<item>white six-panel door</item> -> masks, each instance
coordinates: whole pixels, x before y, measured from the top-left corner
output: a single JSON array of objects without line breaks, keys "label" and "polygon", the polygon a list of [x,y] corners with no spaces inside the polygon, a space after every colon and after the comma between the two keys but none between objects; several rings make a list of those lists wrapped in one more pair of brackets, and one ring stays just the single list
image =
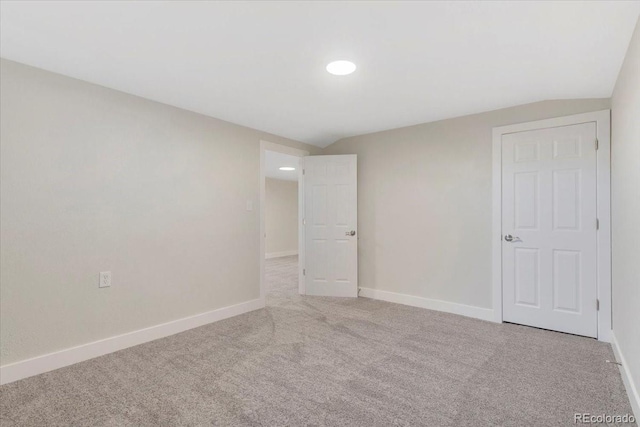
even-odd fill
[{"label": "white six-panel door", "polygon": [[596,123],[579,124],[502,135],[502,225],[503,317],[505,321],[593,337],[597,337],[597,286],[596,151]]},{"label": "white six-panel door", "polygon": [[305,286],[307,295],[357,297],[358,292],[357,249],[357,155],[335,155],[333,156],[314,156],[304,157],[304,222],[305,244]]}]

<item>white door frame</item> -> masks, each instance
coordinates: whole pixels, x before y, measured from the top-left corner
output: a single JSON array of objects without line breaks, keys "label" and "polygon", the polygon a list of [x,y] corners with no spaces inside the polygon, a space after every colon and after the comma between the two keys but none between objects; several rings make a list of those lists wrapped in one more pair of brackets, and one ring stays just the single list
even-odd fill
[{"label": "white door frame", "polygon": [[598,143],[597,158],[597,215],[599,222],[599,228],[597,234],[597,297],[599,301],[599,310],[597,314],[599,341],[610,342],[612,322],[611,255],[610,192],[610,109],[593,112],[549,119],[498,127],[493,128],[493,177],[492,190],[493,194],[492,259],[492,280],[494,320],[499,323],[503,321],[502,298],[502,145],[502,135],[512,133],[555,127],[595,122]]},{"label": "white door frame", "polygon": [[[266,247],[265,234],[266,230],[265,221],[265,206],[266,192],[265,169],[265,151],[272,151],[299,157],[302,158],[311,154],[307,151],[263,140],[260,140],[260,204],[259,208],[260,214],[260,249],[259,253],[260,271],[260,299],[264,304],[266,295],[265,270],[265,263]],[[303,219],[304,183],[302,169],[302,162],[300,158],[297,170],[298,176],[298,246],[299,294],[305,294],[305,285],[303,272],[305,256]]]}]

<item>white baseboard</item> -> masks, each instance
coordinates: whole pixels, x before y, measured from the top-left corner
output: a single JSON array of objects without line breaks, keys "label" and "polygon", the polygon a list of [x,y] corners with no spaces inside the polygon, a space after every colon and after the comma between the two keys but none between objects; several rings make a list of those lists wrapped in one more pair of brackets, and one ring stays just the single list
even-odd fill
[{"label": "white baseboard", "polygon": [[253,300],[165,323],[97,341],[10,364],[0,367],[0,384],[5,384],[74,364],[137,345],[182,332],[194,328],[259,309],[265,306],[264,298]]},{"label": "white baseboard", "polygon": [[289,256],[298,255],[298,250],[292,250],[290,251],[274,252],[265,254],[265,259],[269,259],[274,258]]},{"label": "white baseboard", "polygon": [[634,414],[636,420],[640,420],[640,393],[627,369],[628,367],[626,360],[618,345],[614,332],[611,332],[611,343],[616,360],[619,363],[623,366],[618,366]]},{"label": "white baseboard", "polygon": [[406,305],[444,312],[475,318],[488,321],[494,322],[494,311],[490,309],[449,302],[445,301],[425,298],[368,288],[360,288],[359,296],[380,300]]}]

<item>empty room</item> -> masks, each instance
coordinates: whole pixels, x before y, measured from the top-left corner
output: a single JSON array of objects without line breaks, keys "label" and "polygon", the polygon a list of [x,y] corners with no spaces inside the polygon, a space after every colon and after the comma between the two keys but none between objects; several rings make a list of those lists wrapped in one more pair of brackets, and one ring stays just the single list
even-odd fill
[{"label": "empty room", "polygon": [[0,426],[488,426],[639,425],[640,399],[640,1],[0,1]]}]

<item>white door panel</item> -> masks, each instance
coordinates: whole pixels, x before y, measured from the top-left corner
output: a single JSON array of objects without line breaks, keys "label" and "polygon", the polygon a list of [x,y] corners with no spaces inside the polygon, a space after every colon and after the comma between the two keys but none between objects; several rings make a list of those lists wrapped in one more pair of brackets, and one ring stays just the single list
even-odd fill
[{"label": "white door panel", "polygon": [[357,155],[336,155],[334,156],[314,156],[304,157],[304,198],[306,294],[311,295],[357,297],[358,284],[357,277]]},{"label": "white door panel", "polygon": [[[502,150],[503,318],[506,321],[593,337],[597,337],[596,238],[596,128],[594,122],[576,125],[536,130],[502,135]],[[514,236],[510,242],[504,236]]]}]

